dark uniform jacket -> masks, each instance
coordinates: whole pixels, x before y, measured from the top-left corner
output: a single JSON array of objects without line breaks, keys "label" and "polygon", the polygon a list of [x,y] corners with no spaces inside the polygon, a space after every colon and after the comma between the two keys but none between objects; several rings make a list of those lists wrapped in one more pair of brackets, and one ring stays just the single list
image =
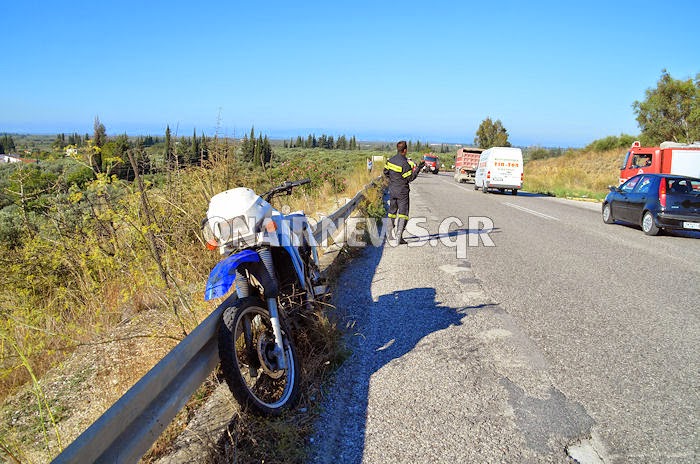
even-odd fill
[{"label": "dark uniform jacket", "polygon": [[415,179],[420,171],[416,169],[414,172],[406,157],[399,153],[398,153],[388,160],[385,165],[383,173],[388,178],[390,191],[394,194],[407,193],[410,191],[409,183]]}]

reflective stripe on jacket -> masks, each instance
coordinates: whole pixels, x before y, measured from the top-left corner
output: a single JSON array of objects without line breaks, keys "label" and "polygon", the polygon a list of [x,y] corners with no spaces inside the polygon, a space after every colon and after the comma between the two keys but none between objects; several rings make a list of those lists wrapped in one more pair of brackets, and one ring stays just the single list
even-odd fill
[{"label": "reflective stripe on jacket", "polygon": [[384,168],[384,175],[388,178],[390,190],[394,192],[406,191],[410,190],[409,183],[417,177],[418,171],[413,170],[405,156],[398,153],[387,161]]}]

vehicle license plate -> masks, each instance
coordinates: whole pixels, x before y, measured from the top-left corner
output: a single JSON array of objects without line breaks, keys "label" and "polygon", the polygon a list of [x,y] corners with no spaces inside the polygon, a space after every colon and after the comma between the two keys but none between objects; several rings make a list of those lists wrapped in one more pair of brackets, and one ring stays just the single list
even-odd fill
[{"label": "vehicle license plate", "polygon": [[503,181],[503,178],[501,177],[494,177],[493,180],[497,182]]},{"label": "vehicle license plate", "polygon": [[687,229],[691,229],[700,230],[700,223],[694,222],[683,222],[683,228]]}]

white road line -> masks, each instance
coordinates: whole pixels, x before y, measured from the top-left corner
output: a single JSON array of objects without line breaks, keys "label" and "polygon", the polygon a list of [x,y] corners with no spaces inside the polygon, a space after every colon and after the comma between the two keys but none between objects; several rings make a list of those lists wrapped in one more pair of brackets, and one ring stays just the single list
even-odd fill
[{"label": "white road line", "polygon": [[441,179],[441,181],[456,187],[467,191],[474,191],[473,187],[470,189],[467,188],[454,182],[449,181],[444,179]]},{"label": "white road line", "polygon": [[[555,217],[526,208],[521,206],[506,202],[501,204],[511,207],[515,208],[528,213],[547,219],[551,220],[560,221],[560,219]],[[469,189],[465,187],[446,180],[440,179],[444,182],[454,186],[461,189],[469,191],[473,191],[473,188]]]},{"label": "white road line", "polygon": [[542,213],[517,205],[510,203],[504,202],[503,205],[511,207],[542,218],[558,221],[561,219]]}]

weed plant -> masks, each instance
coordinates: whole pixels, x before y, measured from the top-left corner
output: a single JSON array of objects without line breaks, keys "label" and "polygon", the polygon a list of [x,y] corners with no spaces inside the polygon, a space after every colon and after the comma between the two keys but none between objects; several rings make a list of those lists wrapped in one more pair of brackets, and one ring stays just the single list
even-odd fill
[{"label": "weed plant", "polygon": [[[206,250],[199,226],[213,194],[242,185],[261,193],[284,181],[310,177],[312,182],[274,206],[305,210],[312,216],[333,210],[345,197],[352,197],[368,177],[365,161],[372,152],[282,149],[265,168],[238,160],[235,145],[222,140],[211,147],[209,160],[202,166],[141,177],[142,184],[120,180],[99,172],[83,183],[67,183],[65,175],[77,169],[56,170],[48,181],[41,168],[14,168],[3,178],[11,190],[44,180],[33,199],[10,196],[11,203],[0,209],[0,229],[5,226],[12,233],[0,234],[0,369],[0,401],[36,378],[40,389],[42,375],[65,360],[76,347],[109,337],[111,331],[146,312],[158,311],[160,323],[139,336],[142,343],[174,345],[213,311],[218,302],[204,302],[202,295],[208,273],[221,256]],[[47,431],[59,429],[66,409],[57,402],[47,403],[39,390],[34,397]],[[23,443],[22,434],[9,423],[3,423],[0,432],[7,455],[24,456],[36,443]],[[144,373],[138,369],[123,369],[118,384],[105,391],[102,400],[114,401]],[[50,441],[68,443],[75,438],[74,432]],[[152,366],[158,359],[143,364]]]},{"label": "weed plant", "polygon": [[531,192],[569,198],[582,198],[600,200],[608,193],[608,185],[618,185],[618,175],[624,149],[613,149],[608,151],[583,150],[579,151],[570,150],[560,157],[535,160],[526,163],[524,169],[524,190]]}]

